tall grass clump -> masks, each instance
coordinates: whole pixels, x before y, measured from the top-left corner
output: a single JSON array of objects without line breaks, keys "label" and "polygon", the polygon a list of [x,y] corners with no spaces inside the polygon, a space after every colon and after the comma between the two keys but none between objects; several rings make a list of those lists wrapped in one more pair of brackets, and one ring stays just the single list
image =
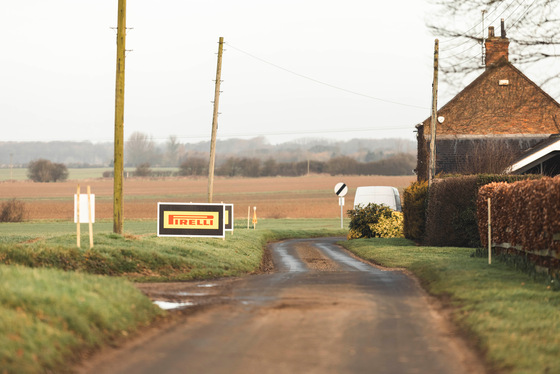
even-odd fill
[{"label": "tall grass clump", "polygon": [[27,215],[27,209],[25,203],[14,198],[9,200],[2,203],[0,207],[0,222],[23,222]]}]

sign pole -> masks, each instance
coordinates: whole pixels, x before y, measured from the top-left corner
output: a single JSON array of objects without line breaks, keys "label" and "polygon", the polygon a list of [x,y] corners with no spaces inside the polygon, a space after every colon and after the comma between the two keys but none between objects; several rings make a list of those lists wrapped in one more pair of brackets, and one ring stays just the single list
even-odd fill
[{"label": "sign pole", "polygon": [[92,214],[91,193],[91,189],[89,185],[87,186],[88,206],[88,213],[89,233],[89,239],[90,249],[93,248],[93,233],[92,218]]},{"label": "sign pole", "polygon": [[341,230],[343,227],[343,211],[344,201],[344,197],[339,197],[339,201],[341,213],[340,212],[341,222]]}]

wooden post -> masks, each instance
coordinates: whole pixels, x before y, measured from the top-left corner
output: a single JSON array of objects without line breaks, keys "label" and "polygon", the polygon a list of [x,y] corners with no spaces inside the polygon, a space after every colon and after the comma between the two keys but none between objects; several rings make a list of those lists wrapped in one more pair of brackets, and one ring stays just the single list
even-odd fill
[{"label": "wooden post", "polygon": [[256,229],[257,221],[257,216],[256,212],[257,208],[255,205],[254,209],[253,222],[252,220],[253,224],[253,229]]},{"label": "wooden post", "polygon": [[88,213],[89,233],[89,237],[90,249],[93,248],[93,233],[92,218],[91,199],[91,189],[89,185],[87,186],[88,204]]},{"label": "wooden post", "polygon": [[77,203],[76,203],[77,231],[77,247],[80,248],[81,237],[80,232],[80,185],[78,184],[77,188],[76,199]]},{"label": "wooden post", "polygon": [[439,43],[438,39],[435,40],[434,57],[434,63],[432,97],[432,102],[431,121],[430,130],[431,128],[430,151],[429,176],[428,182],[430,187],[432,183],[435,176],[436,162],[436,134],[437,112],[437,102],[438,80],[438,70],[439,48]]},{"label": "wooden post", "polygon": [[488,198],[488,263],[490,266],[492,258],[492,244],[491,239],[492,241],[491,230],[491,198]]},{"label": "wooden post", "polygon": [[214,167],[215,169],[215,153],[216,141],[218,125],[218,114],[221,77],[222,54],[223,52],[223,37],[219,37],[219,41],[218,58],[216,75],[215,90],[214,105],[212,125],[211,143],[210,156],[209,171],[208,194],[208,203],[212,203],[213,195]]},{"label": "wooden post", "polygon": [[247,225],[247,229],[250,229],[250,206],[248,206],[248,212]]},{"label": "wooden post", "polygon": [[115,119],[114,142],[114,181],[113,204],[113,232],[122,235],[123,231],[123,171],[124,125],[124,98],[125,76],[125,50],[126,28],[126,0],[118,0],[118,15],[117,48],[116,78],[115,99]]}]

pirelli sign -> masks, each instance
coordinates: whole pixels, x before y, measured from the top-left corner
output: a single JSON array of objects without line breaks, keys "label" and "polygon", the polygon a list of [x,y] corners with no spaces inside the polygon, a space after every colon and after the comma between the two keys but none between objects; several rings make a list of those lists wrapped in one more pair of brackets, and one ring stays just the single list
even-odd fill
[{"label": "pirelli sign", "polygon": [[191,237],[224,237],[226,229],[226,206],[222,204],[173,203],[158,203],[158,230],[157,235],[163,237],[168,236]]}]

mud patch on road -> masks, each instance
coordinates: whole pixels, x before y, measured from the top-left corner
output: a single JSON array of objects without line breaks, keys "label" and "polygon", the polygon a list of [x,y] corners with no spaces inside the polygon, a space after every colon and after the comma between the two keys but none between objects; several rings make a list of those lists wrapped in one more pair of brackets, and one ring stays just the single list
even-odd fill
[{"label": "mud patch on road", "polygon": [[340,271],[341,269],[338,263],[334,261],[325,255],[312,244],[307,242],[301,242],[296,244],[296,249],[299,257],[306,265],[310,270],[321,271]]}]

